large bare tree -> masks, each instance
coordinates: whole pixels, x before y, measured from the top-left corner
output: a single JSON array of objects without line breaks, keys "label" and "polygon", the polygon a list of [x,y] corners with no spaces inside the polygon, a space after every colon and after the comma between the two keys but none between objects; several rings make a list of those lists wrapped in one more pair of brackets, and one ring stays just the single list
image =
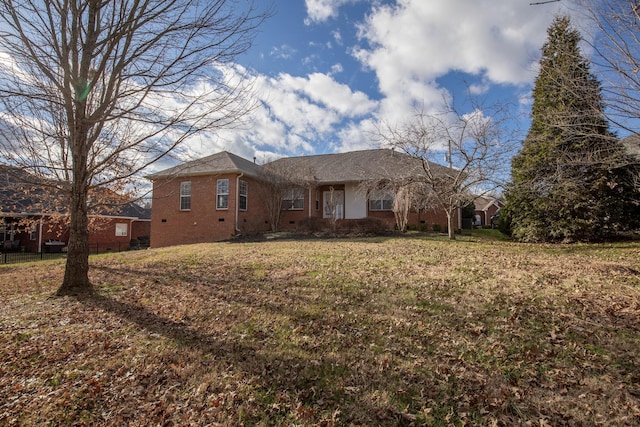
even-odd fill
[{"label": "large bare tree", "polygon": [[580,30],[586,35],[585,40],[593,51],[591,61],[602,83],[602,91],[604,100],[608,108],[609,118],[616,126],[624,128],[633,132],[637,132],[637,121],[640,117],[640,6],[636,0],[576,0],[579,12],[586,16],[586,26]]},{"label": "large bare tree", "polygon": [[262,195],[269,219],[272,233],[279,231],[280,224],[283,210],[290,209],[292,206],[285,206],[285,200],[295,200],[297,196],[304,201],[304,190],[314,188],[316,184],[313,170],[308,168],[294,169],[282,161],[275,160],[266,162],[261,168],[259,178],[262,189]]},{"label": "large bare tree", "polygon": [[630,132],[633,137],[623,142],[628,146],[630,156],[606,156],[605,166],[617,167],[627,167],[630,171],[636,191],[640,191],[640,140],[637,136],[640,117],[640,5],[637,0],[575,0],[581,13],[587,17],[587,26],[582,31],[588,36],[584,38],[593,52],[591,61],[602,85],[602,97],[606,106],[607,119],[617,128]]},{"label": "large bare tree", "polygon": [[503,186],[508,177],[509,157],[512,153],[514,130],[506,127],[509,111],[504,104],[483,108],[473,100],[470,100],[472,107],[469,113],[461,113],[448,103],[443,112],[430,113],[420,110],[406,120],[398,124],[382,123],[378,129],[378,136],[382,143],[394,147],[415,158],[422,160],[424,174],[421,178],[421,186],[428,189],[429,199],[445,210],[448,222],[448,237],[454,240],[457,227],[456,216],[458,209],[472,201],[477,197],[490,193]]},{"label": "large bare tree", "polygon": [[58,295],[92,291],[88,273],[88,215],[92,193],[101,185],[121,189],[145,167],[177,150],[189,138],[204,131],[211,131],[233,125],[250,109],[251,103],[244,78],[235,78],[233,60],[249,48],[256,28],[266,17],[268,11],[257,11],[250,2],[227,0],[2,0],[0,4],[0,83],[1,118],[0,162],[20,167],[34,174],[46,177],[67,194],[70,231],[65,275]]}]

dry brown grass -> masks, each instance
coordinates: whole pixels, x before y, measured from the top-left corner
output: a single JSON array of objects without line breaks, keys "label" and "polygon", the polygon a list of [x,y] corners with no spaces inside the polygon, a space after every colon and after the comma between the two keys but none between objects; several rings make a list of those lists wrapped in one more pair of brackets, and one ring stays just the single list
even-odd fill
[{"label": "dry brown grass", "polygon": [[207,244],[91,257],[91,273],[98,295],[80,299],[51,297],[64,273],[61,261],[0,267],[0,424],[5,425],[445,425],[640,425],[640,244],[549,246],[515,244],[468,238],[453,242],[420,237]]}]

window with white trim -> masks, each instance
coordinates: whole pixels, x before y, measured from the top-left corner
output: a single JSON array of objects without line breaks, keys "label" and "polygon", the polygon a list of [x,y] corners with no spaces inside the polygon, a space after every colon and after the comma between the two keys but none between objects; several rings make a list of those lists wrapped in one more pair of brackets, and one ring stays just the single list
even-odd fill
[{"label": "window with white trim", "polygon": [[300,188],[294,188],[285,190],[283,198],[283,210],[300,210],[304,209],[304,189]]},{"label": "window with white trim", "polygon": [[191,181],[185,181],[180,183],[180,210],[186,211],[191,209]]},{"label": "window with white trim", "polygon": [[216,205],[216,209],[228,209],[229,179],[217,179]]},{"label": "window with white trim", "polygon": [[126,223],[116,223],[115,226],[115,235],[118,236],[127,236],[128,234],[128,224]]},{"label": "window with white trim", "polygon": [[248,202],[248,184],[246,181],[240,180],[239,183],[239,209],[245,211],[247,210]]},{"label": "window with white trim", "polygon": [[372,211],[388,211],[393,209],[393,195],[390,191],[380,190],[375,190],[370,193],[369,198],[369,209]]}]

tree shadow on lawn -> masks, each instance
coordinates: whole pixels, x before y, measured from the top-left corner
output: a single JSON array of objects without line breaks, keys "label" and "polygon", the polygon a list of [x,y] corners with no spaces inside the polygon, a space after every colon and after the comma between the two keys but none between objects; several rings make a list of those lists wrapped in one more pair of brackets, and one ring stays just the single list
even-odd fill
[{"label": "tree shadow on lawn", "polygon": [[[156,334],[176,344],[176,353],[196,350],[202,359],[195,368],[205,374],[209,361],[214,360],[220,369],[227,369],[258,387],[248,398],[262,397],[254,402],[253,410],[263,413],[254,420],[278,421],[263,415],[270,412],[274,400],[283,399],[300,421],[320,421],[320,417],[326,420],[332,413],[341,412],[340,422],[370,423],[384,425],[403,425],[402,410],[363,398],[363,394],[373,393],[392,394],[396,391],[385,387],[384,373],[363,380],[364,373],[349,365],[354,360],[326,355],[324,350],[295,347],[283,349],[288,344],[282,341],[260,340],[260,331],[244,340],[240,332],[225,334],[205,331],[206,325],[168,319],[139,303],[125,301],[100,293],[102,286],[96,286],[96,294],[78,296],[78,300],[88,306],[113,314],[151,334]],[[123,274],[144,276],[148,280],[160,283],[162,274],[107,267],[97,268],[122,278]],[[193,285],[197,275],[182,274],[177,285],[189,284],[189,290],[206,298],[206,291],[211,291],[211,284]],[[258,307],[263,310],[272,310],[281,314],[286,305],[259,302]],[[250,308],[253,301],[249,292],[243,292],[242,305]],[[219,294],[214,298],[223,300],[237,298],[241,295],[237,291],[230,295]],[[352,382],[359,383],[358,391],[348,390]],[[362,390],[363,384],[373,389]],[[123,290],[123,298],[128,297]]]},{"label": "tree shadow on lawn", "polygon": [[[264,402],[256,402],[253,408],[268,413],[271,399],[287,396],[291,410],[298,404],[307,405],[318,413],[329,414],[340,408],[346,423],[396,425],[405,421],[402,414],[409,404],[414,414],[427,402],[431,401],[441,407],[459,408],[453,399],[464,391],[471,400],[469,410],[476,411],[488,406],[486,401],[494,389],[502,390],[506,381],[503,373],[487,371],[488,367],[471,361],[441,359],[442,352],[424,358],[428,365],[417,370],[397,371],[393,369],[393,361],[405,363],[409,360],[398,345],[383,350],[390,353],[391,369],[379,369],[369,346],[377,340],[390,338],[387,324],[367,325],[369,330],[362,330],[361,316],[341,318],[352,309],[348,305],[334,312],[328,309],[336,290],[317,300],[314,285],[290,286],[297,278],[285,276],[261,278],[254,275],[250,266],[239,268],[237,264],[233,273],[200,277],[198,267],[172,271],[170,277],[160,268],[137,270],[99,266],[95,268],[120,279],[142,278],[149,287],[159,287],[153,292],[170,300],[181,295],[171,293],[174,288],[188,293],[189,301],[203,301],[204,309],[215,308],[217,302],[246,311],[255,310],[245,320],[234,318],[228,326],[246,328],[248,339],[243,339],[238,329],[228,334],[219,334],[207,330],[207,322],[173,321],[155,312],[153,306],[123,301],[104,295],[96,295],[85,301],[176,343],[179,348],[196,348],[203,357],[212,355],[217,362],[245,378],[251,378],[256,389],[251,396],[268,395]],[[561,410],[530,402],[531,393],[555,393],[562,388],[548,383],[554,376],[575,378],[577,366],[584,360],[603,360],[597,355],[585,350],[594,332],[589,325],[598,325],[602,341],[593,343],[601,347],[621,329],[631,331],[634,317],[619,318],[598,307],[565,307],[569,311],[559,313],[573,322],[549,321],[549,306],[542,310],[530,306],[533,301],[513,299],[502,300],[496,297],[490,308],[516,307],[522,328],[495,329],[491,338],[499,348],[510,346],[511,339],[523,333],[542,349],[531,354],[520,354],[524,346],[516,340],[511,359],[497,360],[498,366],[521,362],[526,366],[539,362],[549,366],[552,374],[528,373],[519,374],[517,385],[527,390],[517,402],[524,414],[515,416],[502,406],[492,408],[494,415],[503,420],[520,421],[540,416],[561,417]],[[606,393],[608,401],[615,401],[614,385],[629,387],[637,377],[631,374],[638,365],[637,355],[608,347],[610,361],[622,368],[622,372],[605,364],[582,371],[581,375],[589,379]],[[468,341],[483,340],[473,331],[465,332],[463,307],[452,307],[452,312],[434,319],[427,310],[424,315],[429,322],[439,318],[441,329],[453,331]],[[287,318],[289,329],[300,325],[314,345],[287,342],[294,335],[280,336],[261,320]],[[394,396],[400,384],[409,386],[402,406],[395,398],[372,400],[371,395]],[[588,394],[591,389],[576,383],[574,397],[571,392],[562,398],[563,404],[570,405],[578,394]],[[554,325],[560,328],[556,332],[571,341],[554,343],[547,336]],[[455,368],[461,368],[460,381],[447,385],[447,378],[456,378]],[[623,393],[634,401],[638,388],[632,387]],[[348,296],[354,310],[366,303]],[[613,382],[607,386],[600,377],[604,372]],[[492,321],[492,317],[487,315],[477,321]],[[127,290],[122,290],[121,299],[128,298]],[[343,337],[340,342],[327,334]],[[499,327],[504,318],[495,319]],[[491,352],[485,355],[491,359],[495,355]],[[545,384],[541,390],[538,381]]]}]

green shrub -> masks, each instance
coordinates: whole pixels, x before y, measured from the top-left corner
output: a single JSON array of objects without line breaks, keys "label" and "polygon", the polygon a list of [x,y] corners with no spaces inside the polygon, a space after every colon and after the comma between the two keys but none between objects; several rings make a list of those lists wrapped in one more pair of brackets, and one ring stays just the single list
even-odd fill
[{"label": "green shrub", "polygon": [[329,225],[322,218],[314,217],[310,217],[304,219],[299,222],[298,227],[298,231],[309,233],[314,233],[319,232],[325,229]]},{"label": "green shrub", "polygon": [[374,235],[384,234],[388,232],[389,228],[387,224],[380,219],[371,217],[361,219],[346,221],[344,224],[344,231],[345,231],[351,234]]},{"label": "green shrub", "polygon": [[140,243],[138,239],[136,238],[132,238],[130,241],[130,248],[133,249],[139,249],[140,247]]}]

